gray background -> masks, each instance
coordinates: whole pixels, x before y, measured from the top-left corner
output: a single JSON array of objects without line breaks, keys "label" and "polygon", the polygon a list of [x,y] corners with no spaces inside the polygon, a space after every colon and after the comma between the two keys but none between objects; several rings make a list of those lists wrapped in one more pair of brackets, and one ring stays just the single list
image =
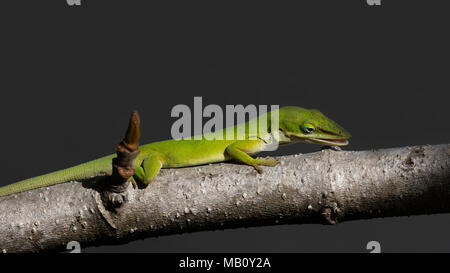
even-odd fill
[{"label": "gray background", "polygon": [[[117,142],[121,139],[131,110],[138,110],[142,119],[142,143],[170,138],[170,126],[175,119],[170,117],[170,109],[177,104],[193,105],[193,96],[203,96],[203,104],[264,104],[295,105],[319,109],[353,133],[351,143],[346,149],[357,150],[423,144],[449,143],[449,74],[448,7],[441,1],[382,1],[382,7],[369,7],[365,0],[339,1],[252,2],[248,1],[157,1],[118,1],[82,0],[81,7],[69,7],[64,0],[54,1],[3,1],[0,10],[0,89],[2,94],[0,111],[2,155],[0,162],[2,173],[1,185],[74,165],[112,152]],[[333,226],[311,225],[288,225],[206,232],[152,238],[123,245],[88,248],[85,252],[364,252],[366,242],[380,240],[383,252],[450,251],[450,214],[427,216],[401,217],[348,222]],[[276,154],[288,154],[317,151],[319,146],[299,144],[280,149]]]}]

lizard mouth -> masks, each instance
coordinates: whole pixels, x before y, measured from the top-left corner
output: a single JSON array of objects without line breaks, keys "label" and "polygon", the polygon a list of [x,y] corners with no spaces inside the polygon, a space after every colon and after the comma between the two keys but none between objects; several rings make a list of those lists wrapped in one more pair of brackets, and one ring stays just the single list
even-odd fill
[{"label": "lizard mouth", "polygon": [[334,146],[344,146],[349,144],[349,141],[346,139],[335,139],[317,138],[311,138],[311,141],[318,144],[324,144]]}]

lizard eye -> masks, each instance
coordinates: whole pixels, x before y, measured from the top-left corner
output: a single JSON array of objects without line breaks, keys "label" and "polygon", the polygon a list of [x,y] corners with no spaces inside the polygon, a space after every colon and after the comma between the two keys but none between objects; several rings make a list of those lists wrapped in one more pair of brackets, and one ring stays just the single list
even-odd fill
[{"label": "lizard eye", "polygon": [[310,134],[314,132],[315,128],[310,124],[303,124],[302,127],[302,131],[307,134]]}]

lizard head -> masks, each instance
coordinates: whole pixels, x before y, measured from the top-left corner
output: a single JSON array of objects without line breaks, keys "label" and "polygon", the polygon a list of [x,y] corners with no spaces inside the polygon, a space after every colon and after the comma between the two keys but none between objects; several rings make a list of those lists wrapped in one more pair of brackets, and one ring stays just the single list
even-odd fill
[{"label": "lizard head", "polygon": [[349,144],[348,140],[351,136],[349,132],[335,122],[328,118],[318,110],[312,109],[305,109],[300,107],[290,106],[279,108],[279,125],[280,133],[282,133],[286,142],[297,142],[301,141],[311,143],[333,146],[343,146]]}]

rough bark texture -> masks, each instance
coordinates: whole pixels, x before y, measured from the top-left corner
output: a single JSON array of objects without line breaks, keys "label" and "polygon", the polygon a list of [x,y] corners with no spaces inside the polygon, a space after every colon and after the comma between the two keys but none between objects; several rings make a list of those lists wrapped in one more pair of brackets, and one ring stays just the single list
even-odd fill
[{"label": "rough bark texture", "polygon": [[289,223],[324,223],[333,224],[343,221],[355,219],[450,212],[450,144],[442,145],[409,147],[355,152],[326,150],[315,153],[280,157],[281,163],[275,167],[263,167],[264,173],[259,175],[252,167],[229,163],[217,164],[188,168],[163,170],[145,190],[134,189],[130,184],[126,192],[127,201],[115,213],[105,209],[96,186],[104,176],[81,182],[71,182],[0,198],[0,251],[7,252],[51,251],[64,250],[69,241],[79,241],[82,247],[104,244],[116,244],[146,237],[194,231]]}]

